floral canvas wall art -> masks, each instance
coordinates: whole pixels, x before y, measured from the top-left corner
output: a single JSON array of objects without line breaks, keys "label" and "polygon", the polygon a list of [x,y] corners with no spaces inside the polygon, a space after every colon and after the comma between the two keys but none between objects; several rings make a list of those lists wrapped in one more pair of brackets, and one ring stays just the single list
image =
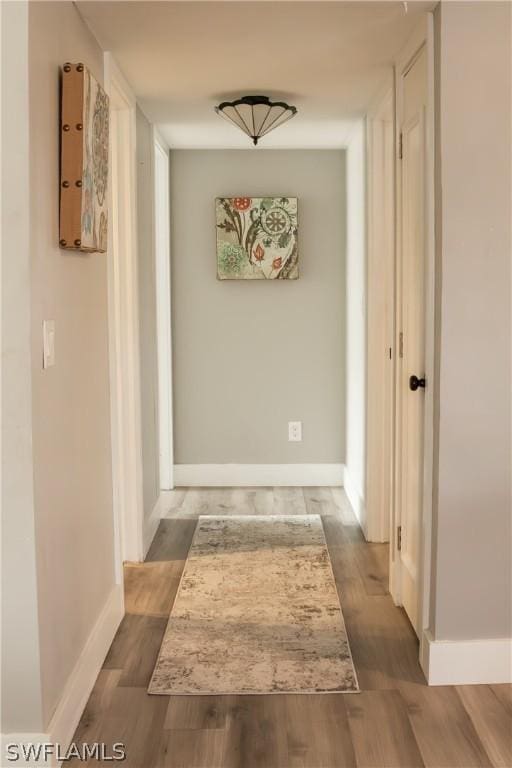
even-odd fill
[{"label": "floral canvas wall art", "polygon": [[235,279],[298,279],[298,203],[295,197],[223,197],[216,200],[217,256],[218,278],[222,280]]}]

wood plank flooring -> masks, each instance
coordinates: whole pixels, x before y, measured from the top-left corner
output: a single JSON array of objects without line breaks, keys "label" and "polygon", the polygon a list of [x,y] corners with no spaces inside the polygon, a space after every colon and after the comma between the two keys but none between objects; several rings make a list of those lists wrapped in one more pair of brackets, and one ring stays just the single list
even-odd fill
[{"label": "wood plank flooring", "polygon": [[[404,612],[394,606],[387,590],[388,545],[366,544],[341,488],[312,488],[196,489],[174,491],[167,518],[162,520],[145,563],[125,567],[126,615],[112,644],[75,735],[75,742],[125,742],[127,767],[148,768],[413,768],[423,766],[430,768],[512,768],[512,686],[427,687],[418,662],[418,642]],[[321,514],[361,690],[361,694],[229,696],[149,696],[146,691],[193,535],[197,517],[202,514],[302,514]]]}]

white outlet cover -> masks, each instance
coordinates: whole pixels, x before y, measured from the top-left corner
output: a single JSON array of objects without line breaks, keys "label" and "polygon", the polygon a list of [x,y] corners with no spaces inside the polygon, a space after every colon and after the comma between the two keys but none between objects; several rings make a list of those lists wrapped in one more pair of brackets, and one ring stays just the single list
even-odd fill
[{"label": "white outlet cover", "polygon": [[43,368],[45,369],[55,365],[55,320],[45,320],[43,323]]},{"label": "white outlet cover", "polygon": [[298,442],[302,441],[302,422],[298,421],[293,422],[288,422],[288,440],[291,442]]}]

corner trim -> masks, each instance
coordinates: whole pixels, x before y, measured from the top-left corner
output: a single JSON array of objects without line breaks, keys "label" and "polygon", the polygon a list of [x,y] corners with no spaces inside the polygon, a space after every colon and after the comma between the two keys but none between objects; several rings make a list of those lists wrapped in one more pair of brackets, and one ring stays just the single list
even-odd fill
[{"label": "corner trim", "polygon": [[345,467],[344,474],[344,486],[347,497],[354,513],[358,521],[366,539],[367,539],[366,511],[364,499],[362,498],[352,482],[347,467]]},{"label": "corner trim", "polygon": [[90,634],[66,685],[55,712],[48,728],[50,741],[59,744],[62,752],[68,748],[112,641],[124,614],[124,601],[122,585],[115,585],[110,594]]},{"label": "corner trim", "polygon": [[424,633],[424,638],[420,663],[425,674],[429,685],[448,685],[491,684],[512,683],[512,638],[471,640],[434,640],[427,629]]},{"label": "corner trim", "polygon": [[[116,123],[111,125],[109,143],[109,197],[111,213],[107,270],[109,360],[110,384],[110,409],[113,487],[113,507],[115,536],[116,580],[122,582],[123,560],[142,560],[143,538],[143,483],[141,417],[141,385],[138,295],[138,251],[136,201],[136,97],[111,53],[104,52],[104,87],[110,98],[111,109],[116,111]],[[118,163],[123,179],[122,199],[112,171]],[[115,233],[112,222],[116,222]]]},{"label": "corner trim", "polygon": [[156,314],[157,336],[158,382],[158,423],[160,452],[159,463],[160,487],[164,489],[174,488],[173,469],[173,389],[172,356],[171,267],[169,209],[169,148],[155,126],[152,125],[151,171],[153,187],[153,258],[156,282]]},{"label": "corner trim", "polygon": [[343,486],[344,476],[344,464],[331,464],[178,464],[174,466],[174,478],[175,486],[231,487],[272,486]]},{"label": "corner trim", "polygon": [[169,496],[169,491],[161,491],[159,496],[148,518],[144,520],[143,529],[143,559],[145,559],[157,530],[161,519],[166,511],[165,504],[166,495]]}]

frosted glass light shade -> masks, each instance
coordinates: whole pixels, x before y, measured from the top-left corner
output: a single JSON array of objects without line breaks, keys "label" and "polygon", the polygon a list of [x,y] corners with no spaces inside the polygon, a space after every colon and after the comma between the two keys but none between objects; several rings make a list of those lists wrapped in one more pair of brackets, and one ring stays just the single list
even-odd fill
[{"label": "frosted glass light shade", "polygon": [[283,102],[271,102],[268,96],[245,96],[232,102],[224,102],[215,108],[216,112],[234,124],[253,140],[254,145],[258,144],[259,138],[290,119],[297,114],[297,109]]}]

